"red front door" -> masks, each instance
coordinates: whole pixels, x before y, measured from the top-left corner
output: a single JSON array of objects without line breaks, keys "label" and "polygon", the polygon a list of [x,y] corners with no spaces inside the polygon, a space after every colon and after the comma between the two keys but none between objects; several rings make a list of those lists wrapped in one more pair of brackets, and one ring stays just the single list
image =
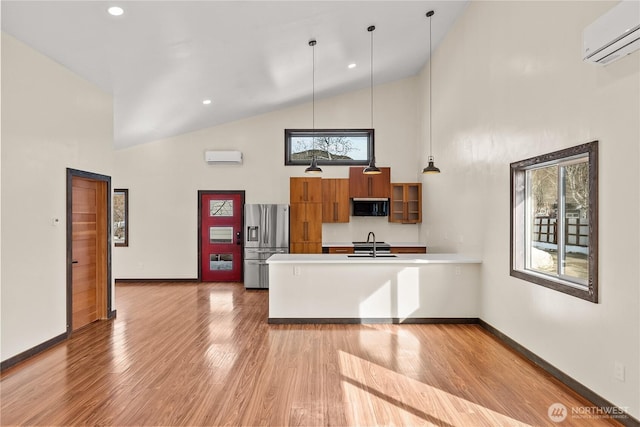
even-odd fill
[{"label": "red front door", "polygon": [[201,281],[208,282],[222,281],[241,282],[243,278],[242,259],[242,245],[243,241],[242,230],[244,203],[244,192],[204,191],[199,191],[200,243],[200,251],[199,268]]}]

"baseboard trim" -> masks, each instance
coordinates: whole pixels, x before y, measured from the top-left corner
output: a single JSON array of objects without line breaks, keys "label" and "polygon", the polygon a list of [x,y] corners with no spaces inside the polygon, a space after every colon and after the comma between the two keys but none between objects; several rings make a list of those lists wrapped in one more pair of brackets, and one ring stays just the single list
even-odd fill
[{"label": "baseboard trim", "polygon": [[591,402],[597,407],[607,411],[614,407],[620,409],[619,416],[613,419],[628,427],[640,427],[640,421],[623,411],[618,407],[579,382],[537,355],[482,319],[477,322],[486,330],[512,349],[577,393]]},{"label": "baseboard trim", "polygon": [[479,323],[479,318],[389,318],[268,318],[268,324],[475,324]]},{"label": "baseboard trim", "polygon": [[115,285],[124,285],[129,284],[142,285],[147,284],[152,285],[156,285],[160,283],[182,284],[186,283],[190,284],[201,283],[197,278],[168,278],[164,279],[152,278],[143,279],[139,278],[134,278],[130,279],[124,278],[126,279],[115,279]]},{"label": "baseboard trim", "polygon": [[67,339],[67,333],[65,332],[61,334],[50,339],[27,350],[5,360],[0,363],[0,371],[4,372],[6,370],[30,358],[51,348]]}]

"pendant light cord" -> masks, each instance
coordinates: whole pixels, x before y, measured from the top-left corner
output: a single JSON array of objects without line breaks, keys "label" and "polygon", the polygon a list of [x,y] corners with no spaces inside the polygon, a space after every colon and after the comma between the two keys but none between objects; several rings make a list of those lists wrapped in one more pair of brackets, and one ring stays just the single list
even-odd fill
[{"label": "pendant light cord", "polygon": [[314,144],[315,142],[315,41],[313,41],[312,50],[312,128],[314,131]]},{"label": "pendant light cord", "polygon": [[432,23],[431,25],[432,19],[430,15],[429,18],[429,54],[430,52],[429,61],[429,129],[430,151],[430,158],[432,158],[432,97]]},{"label": "pendant light cord", "polygon": [[312,48],[312,157],[314,160],[316,156],[315,151],[315,50],[316,40],[314,39],[309,41],[309,44]]},{"label": "pendant light cord", "polygon": [[371,48],[370,57],[370,88],[371,110],[370,112],[371,116],[371,129],[373,129],[374,117],[373,104],[374,106],[374,93],[373,86],[374,88],[373,75],[373,64],[374,46],[373,48],[374,42],[373,31],[375,30],[375,26],[371,26],[367,29],[371,33],[371,37],[370,50]]}]

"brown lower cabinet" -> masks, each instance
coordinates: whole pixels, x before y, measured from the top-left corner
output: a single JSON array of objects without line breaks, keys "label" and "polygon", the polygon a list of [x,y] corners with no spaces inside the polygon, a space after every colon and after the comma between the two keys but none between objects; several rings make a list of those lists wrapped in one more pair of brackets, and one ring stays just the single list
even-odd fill
[{"label": "brown lower cabinet", "polygon": [[411,247],[394,247],[392,246],[390,250],[392,254],[407,254],[426,253],[426,247],[421,246]]},{"label": "brown lower cabinet", "polygon": [[292,242],[290,244],[290,253],[306,254],[315,253],[322,253],[322,242],[305,243],[297,242],[296,243]]},{"label": "brown lower cabinet", "polygon": [[353,254],[354,252],[354,248],[352,247],[328,247],[328,253],[333,254]]}]

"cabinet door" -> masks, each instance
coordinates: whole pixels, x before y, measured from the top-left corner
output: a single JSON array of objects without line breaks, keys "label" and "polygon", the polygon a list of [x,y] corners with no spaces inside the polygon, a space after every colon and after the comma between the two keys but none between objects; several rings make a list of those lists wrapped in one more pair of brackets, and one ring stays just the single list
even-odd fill
[{"label": "cabinet door", "polygon": [[395,183],[390,185],[391,193],[389,222],[404,223],[413,224],[421,222],[422,218],[422,183]]},{"label": "cabinet door", "polygon": [[406,210],[405,212],[406,205],[404,202],[404,194],[405,186],[402,184],[391,184],[391,196],[390,203],[389,222],[400,223],[404,222],[406,217]]},{"label": "cabinet door", "polygon": [[406,184],[404,192],[405,196],[406,209],[406,223],[422,223],[422,183],[409,183],[411,184]]},{"label": "cabinet door", "polygon": [[322,179],[322,222],[327,223],[344,223],[349,222],[350,211],[349,200],[349,179]]},{"label": "cabinet door", "polygon": [[392,246],[389,251],[393,254],[415,254],[426,253],[426,248],[421,246],[411,247],[394,247]]},{"label": "cabinet door", "polygon": [[352,198],[390,198],[390,168],[386,167],[378,168],[381,170],[381,174],[375,175],[366,175],[361,172],[365,169],[364,168],[358,167],[351,167],[349,177],[349,196]]},{"label": "cabinet door", "polygon": [[322,204],[318,203],[295,203],[290,205],[290,239],[291,243],[301,243],[312,242],[321,244],[322,240]]},{"label": "cabinet door", "polygon": [[352,247],[329,247],[328,249],[328,253],[333,254],[353,254],[354,252],[354,248]]},{"label": "cabinet door", "polygon": [[290,177],[290,204],[299,203],[322,203],[322,189],[321,178],[306,178]]}]

